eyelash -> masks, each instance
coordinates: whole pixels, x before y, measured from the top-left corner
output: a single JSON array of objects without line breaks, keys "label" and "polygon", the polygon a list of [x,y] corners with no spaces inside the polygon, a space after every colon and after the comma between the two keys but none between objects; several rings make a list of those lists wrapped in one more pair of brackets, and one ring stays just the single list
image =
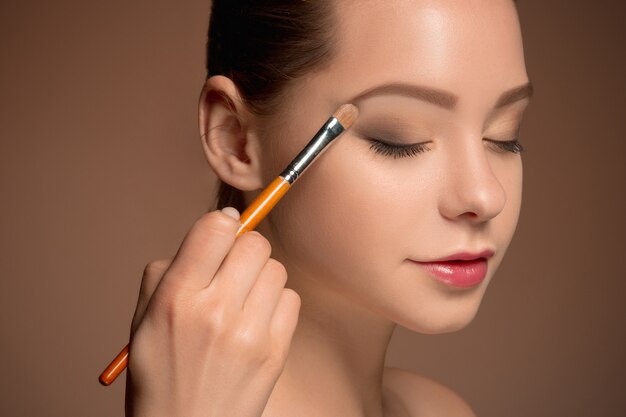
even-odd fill
[{"label": "eyelash", "polygon": [[429,150],[425,143],[419,143],[407,145],[402,144],[394,144],[374,139],[369,139],[371,143],[370,148],[375,152],[384,156],[392,157],[395,159],[407,157],[412,157]]},{"label": "eyelash", "polygon": [[[419,143],[406,145],[402,144],[395,144],[375,139],[367,139],[371,142],[370,147],[373,151],[384,156],[392,157],[395,159],[407,157],[414,157],[419,154],[431,150],[425,143]],[[489,142],[493,150],[500,153],[509,152],[517,154],[525,150],[524,146],[519,142],[519,138],[515,138],[507,141],[499,141],[488,139],[484,139]]]},{"label": "eyelash", "polygon": [[497,148],[493,149],[500,152],[510,152],[516,154],[518,154],[525,151],[525,147],[519,142],[519,138],[515,138],[507,141],[497,141],[489,139],[484,139]]}]

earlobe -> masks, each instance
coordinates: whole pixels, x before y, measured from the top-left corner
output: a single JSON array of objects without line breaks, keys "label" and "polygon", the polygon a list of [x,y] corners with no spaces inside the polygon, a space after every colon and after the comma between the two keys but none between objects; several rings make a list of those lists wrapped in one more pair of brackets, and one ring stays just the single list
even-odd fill
[{"label": "earlobe", "polygon": [[232,186],[244,191],[249,191],[261,188],[263,184],[260,166],[260,152],[258,139],[253,128],[254,119],[252,114],[247,110],[234,83],[229,78],[219,75],[211,77],[206,81],[199,100],[199,126],[203,147],[209,164],[220,179]]}]

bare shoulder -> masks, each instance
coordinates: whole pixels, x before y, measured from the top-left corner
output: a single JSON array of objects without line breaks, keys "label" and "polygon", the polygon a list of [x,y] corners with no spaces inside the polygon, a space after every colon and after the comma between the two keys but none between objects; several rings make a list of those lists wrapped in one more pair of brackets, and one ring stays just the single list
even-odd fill
[{"label": "bare shoulder", "polygon": [[454,391],[435,381],[412,372],[397,368],[385,368],[383,383],[385,398],[390,415],[408,417],[427,417],[434,416],[443,417],[447,416],[460,417],[476,417],[476,415],[466,402]]}]

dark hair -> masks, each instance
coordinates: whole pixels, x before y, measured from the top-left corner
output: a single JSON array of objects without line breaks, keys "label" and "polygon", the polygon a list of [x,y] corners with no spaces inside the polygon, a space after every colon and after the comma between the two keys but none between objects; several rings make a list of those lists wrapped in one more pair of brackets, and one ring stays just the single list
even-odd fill
[{"label": "dark hair", "polygon": [[[269,116],[277,110],[284,94],[291,82],[310,72],[321,68],[329,62],[333,55],[333,21],[330,0],[213,0],[210,17],[207,48],[207,76],[222,75],[229,77],[237,86],[244,101],[252,112],[261,116]],[[241,191],[220,181],[217,199],[217,209],[231,205],[241,211],[244,204]]]}]

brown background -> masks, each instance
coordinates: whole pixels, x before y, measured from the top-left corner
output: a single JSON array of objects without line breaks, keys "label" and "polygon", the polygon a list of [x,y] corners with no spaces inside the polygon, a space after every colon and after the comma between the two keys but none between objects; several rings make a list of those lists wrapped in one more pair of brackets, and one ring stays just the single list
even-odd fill
[{"label": "brown background", "polygon": [[[204,48],[208,8],[207,1],[20,1],[3,0],[0,6],[0,296],[1,344],[0,415],[5,416],[121,416],[123,412],[123,381],[105,389],[95,379],[105,363],[125,344],[142,269],[149,260],[172,255],[190,223],[208,207],[214,180],[203,158],[196,128],[196,101],[203,79]],[[456,389],[483,416],[626,416],[625,257],[625,216],[626,142],[623,137],[625,84],[623,1],[524,1],[519,4],[526,45],[527,66],[537,91],[524,125],[525,199],[517,235],[474,323],[456,334],[423,337],[399,329],[391,345],[389,362],[422,372]]]}]

